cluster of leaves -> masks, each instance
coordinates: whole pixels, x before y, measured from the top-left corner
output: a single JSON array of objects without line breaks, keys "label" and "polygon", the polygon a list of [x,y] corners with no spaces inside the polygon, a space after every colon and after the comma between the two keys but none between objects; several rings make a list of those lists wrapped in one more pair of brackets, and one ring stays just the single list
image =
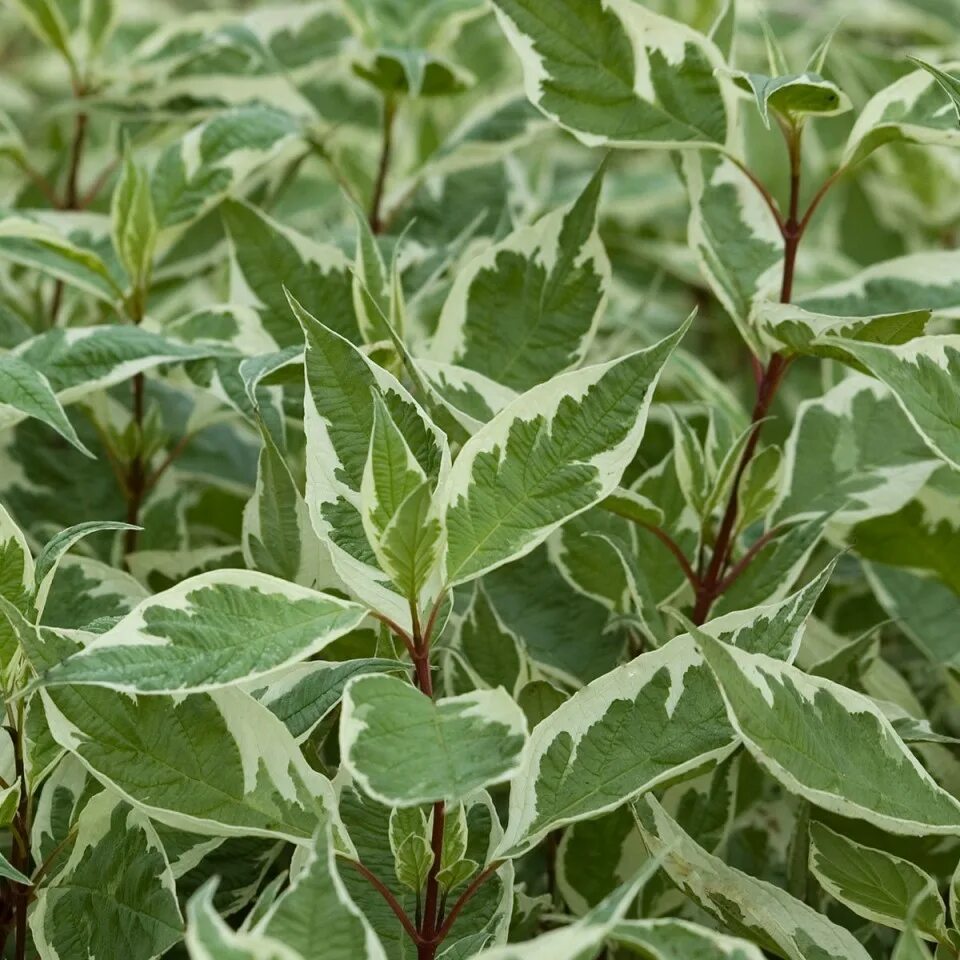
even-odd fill
[{"label": "cluster of leaves", "polygon": [[667,959],[924,960],[960,957],[960,256],[960,63],[960,10],[954,0],[847,0],[738,9],[733,0],[314,0],[189,13],[172,1],[12,0],[0,12],[3,89],[0,138],[0,677],[6,720],[0,735],[0,957],[49,960],[532,960]]}]

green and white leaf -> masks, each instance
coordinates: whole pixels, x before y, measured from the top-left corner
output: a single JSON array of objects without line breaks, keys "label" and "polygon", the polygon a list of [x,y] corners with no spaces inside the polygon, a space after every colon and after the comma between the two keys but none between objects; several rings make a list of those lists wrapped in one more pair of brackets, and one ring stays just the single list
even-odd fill
[{"label": "green and white leaf", "polygon": [[526,95],[542,112],[590,146],[681,148],[716,148],[725,144],[736,110],[734,89],[727,79],[716,74],[725,64],[721,53],[708,38],[690,28],[628,0],[579,0],[575,4],[560,0],[494,0],[498,21],[522,64]]},{"label": "green and white leaf", "polygon": [[886,346],[843,340],[830,341],[845,353],[850,355],[890,388],[909,419],[930,449],[956,469],[960,469],[960,395],[955,388],[960,372],[960,335],[923,336],[900,346]]},{"label": "green and white leaf", "polygon": [[[848,166],[859,162],[879,147],[890,142],[902,142],[932,146],[954,146],[960,143],[960,126],[954,104],[944,91],[938,80],[925,69],[917,69],[876,93],[861,111],[849,135],[843,154],[843,163]],[[941,64],[942,70],[956,72],[958,63]]]},{"label": "green and white leaf", "polygon": [[359,626],[367,613],[361,606],[254,571],[218,570],[191,578],[144,601],[116,625],[41,677],[42,684],[98,684],[131,693],[182,693],[207,691],[265,677],[320,652],[330,643]]},{"label": "green and white leaf", "polygon": [[[724,757],[734,749],[737,739],[724,713],[719,692],[690,634],[685,634],[590,683],[554,711],[532,731],[519,774],[511,790],[509,819],[499,854],[514,856],[526,851],[554,828],[617,808],[639,794]],[[701,630],[744,647],[791,659],[796,655],[804,624],[831,571],[829,567],[818,579],[782,602],[731,613],[706,623]]]},{"label": "green and white leaf", "polygon": [[765,126],[770,127],[770,110],[792,124],[808,116],[830,117],[848,112],[852,106],[849,97],[832,82],[813,72],[773,76],[741,70],[730,71],[730,76],[739,89],[753,95]]},{"label": "green and white leaf", "polygon": [[623,919],[641,889],[655,871],[657,864],[653,861],[642,869],[630,882],[624,884],[583,917],[569,925],[547,933],[523,943],[506,945],[482,951],[474,956],[474,960],[577,960],[594,955]]},{"label": "green and white leaf", "polygon": [[105,263],[96,253],[71,241],[62,230],[50,223],[17,215],[8,215],[0,219],[0,256],[21,265],[33,268],[111,305],[119,304],[123,291]]},{"label": "green and white leaf", "polygon": [[836,524],[848,525],[895,512],[912,499],[938,467],[938,461],[931,457],[890,391],[875,380],[855,373],[819,397],[800,404],[785,449],[781,495],[770,513],[779,520],[804,518],[828,513]]},{"label": "green and white leaf", "polygon": [[745,940],[728,936],[705,927],[680,919],[630,920],[622,920],[611,933],[610,940],[634,954],[638,954],[646,960],[678,960],[695,957],[699,960],[763,960],[763,954],[755,945]]},{"label": "green and white leaf", "polygon": [[369,923],[352,901],[339,875],[336,863],[336,851],[332,831],[325,825],[317,834],[306,861],[288,888],[250,932],[280,942],[306,960],[316,954],[318,945],[322,943],[324,960],[386,960],[384,949]]},{"label": "green and white leaf", "polygon": [[[372,400],[374,408],[369,450],[361,483],[361,516],[365,533],[380,566],[390,577],[400,594],[417,603],[436,568],[442,535],[442,529],[434,501],[432,485],[407,443],[380,394],[373,391]],[[433,593],[440,587],[435,583]]]},{"label": "green and white leaf", "polygon": [[482,691],[431,701],[406,681],[390,676],[370,676],[353,679],[345,689],[340,726],[340,749],[347,771],[370,797],[393,806],[412,806],[441,800],[452,801],[463,799],[482,787],[510,779],[517,772],[526,738],[526,720],[521,710],[502,689]]},{"label": "green and white leaf", "polygon": [[694,842],[651,796],[637,802],[634,807],[642,834],[651,854],[660,858],[664,870],[676,886],[732,932],[790,960],[868,960],[869,955],[850,932],[780,888],[727,865]]},{"label": "green and white leaf", "polygon": [[935,250],[905,255],[871,265],[850,278],[822,288],[801,298],[798,303],[805,311],[839,317],[874,317],[930,309],[938,316],[957,317],[960,313],[960,253],[953,250]]},{"label": "green and white leaf", "polygon": [[44,374],[22,359],[14,355],[7,354],[0,356],[0,425],[11,425],[24,417],[36,418],[53,429],[84,454],[94,456],[78,437],[74,427]]},{"label": "green and white leaf", "polygon": [[324,548],[314,532],[306,503],[271,432],[264,428],[261,432],[261,448],[258,460],[256,486],[243,512],[242,542],[245,560],[250,569],[305,586],[325,585],[332,580],[332,570]]},{"label": "green and white leaf", "polygon": [[120,955],[135,960],[155,960],[183,937],[183,925],[173,876],[160,840],[149,820],[140,812],[127,806],[108,790],[90,799],[76,822],[77,834],[67,861],[50,882],[42,887],[29,917],[30,927],[39,955],[50,960],[106,960]]},{"label": "green and white leaf", "polygon": [[839,337],[851,340],[890,345],[899,345],[923,334],[931,311],[923,309],[875,316],[836,316],[812,312],[796,305],[763,301],[755,305],[751,322],[757,329],[761,340],[772,350],[796,354],[830,357],[838,357],[837,349],[821,342],[823,337]]},{"label": "green and white leaf", "polygon": [[790,791],[827,810],[853,819],[862,819],[892,833],[912,835],[955,834],[960,823],[960,803],[938,785],[914,757],[872,699],[833,682],[806,674],[790,665],[761,654],[750,653],[698,632],[698,643],[722,691],[731,722],[755,759]]},{"label": "green and white leaf", "polygon": [[265,836],[303,844],[309,841],[322,817],[335,815],[336,805],[330,781],[309,767],[285,725],[251,697],[234,688],[190,696],[177,702],[167,697],[135,697],[98,687],[62,687],[42,691],[45,712],[54,740],[79,758],[94,776],[153,819],[185,831],[210,836]]},{"label": "green and white leaf", "polygon": [[356,676],[372,673],[399,673],[408,670],[406,665],[398,661],[380,657],[371,657],[339,662],[330,662],[311,660],[287,669],[264,689],[256,692],[257,699],[282,721],[298,742],[303,742],[340,702],[346,684]]},{"label": "green and white leaf", "polygon": [[431,359],[476,371],[513,390],[524,391],[580,364],[591,342],[605,306],[611,268],[597,230],[597,209],[604,170],[602,166],[573,204],[548,214],[532,225],[521,227],[460,269],[441,312],[437,330],[431,342]]},{"label": "green and white leaf", "polygon": [[526,392],[497,415],[462,447],[442,494],[446,504],[444,521],[446,529],[445,576],[448,585],[463,583],[530,552],[565,521],[612,494],[641,442],[651,398],[662,369],[689,323],[652,347],[610,362],[561,375]]},{"label": "green and white leaf", "polygon": [[393,589],[389,574],[381,569],[364,531],[361,489],[369,451],[374,415],[371,391],[379,393],[424,475],[435,485],[449,470],[449,451],[445,437],[396,378],[366,357],[358,348],[310,316],[295,301],[291,304],[304,330],[307,347],[304,358],[306,385],[304,417],[306,440],[306,499],[316,534],[329,549],[334,566],[351,591],[371,607],[409,628],[410,614],[407,598]]},{"label": "green and white leaf", "polygon": [[687,242],[697,258],[701,273],[745,340],[759,351],[759,339],[749,320],[756,301],[774,299],[780,292],[783,262],[783,242],[779,227],[770,210],[747,177],[730,158],[710,152],[685,152],[680,163],[690,202]]},{"label": "green and white leaf", "polygon": [[228,199],[219,208],[230,239],[230,302],[250,305],[256,309],[266,330],[280,347],[302,343],[302,333],[295,317],[291,314],[285,291],[294,297],[313,315],[322,317],[326,326],[351,340],[358,341],[358,330],[352,300],[352,279],[349,260],[338,247],[314,240],[278,222],[250,204],[237,199]]},{"label": "green and white leaf", "polygon": [[277,108],[261,105],[251,105],[223,111],[188,131],[180,140],[169,145],[159,157],[151,178],[151,190],[157,223],[161,230],[184,226],[198,218],[260,167],[275,157],[300,136],[300,123],[290,114]]},{"label": "green and white leaf", "polygon": [[946,938],[946,915],[936,880],[911,862],[881,850],[865,846],[835,832],[822,824],[815,823],[810,826],[810,869],[825,891],[859,915],[881,925],[903,930],[912,925],[924,938],[937,942]]}]

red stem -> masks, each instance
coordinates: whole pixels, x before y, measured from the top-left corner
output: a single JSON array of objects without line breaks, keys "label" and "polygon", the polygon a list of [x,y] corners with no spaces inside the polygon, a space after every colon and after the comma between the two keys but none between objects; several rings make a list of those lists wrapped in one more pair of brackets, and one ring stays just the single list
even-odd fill
[{"label": "red stem", "polygon": [[382,134],[381,150],[371,203],[369,215],[370,228],[374,234],[382,233],[385,226],[382,216],[382,204],[392,151],[393,133],[393,126],[396,113],[396,103],[392,97],[386,96],[383,103]]},{"label": "red stem", "polygon": [[667,548],[676,560],[684,574],[695,590],[699,588],[699,579],[680,547],[667,532],[656,525],[638,521],[638,525],[647,530],[659,539]]},{"label": "red stem", "polygon": [[460,913],[481,887],[502,865],[503,861],[493,861],[480,873],[473,880],[459,897],[450,911],[436,935],[437,944],[443,942]]},{"label": "red stem", "polygon": [[419,945],[421,941],[421,937],[399,902],[394,895],[373,872],[358,860],[347,859],[347,862],[366,878],[382,897],[397,917],[404,929],[415,943]]},{"label": "red stem", "polygon": [[[741,455],[708,567],[700,582],[692,618],[698,626],[706,621],[715,600],[732,581],[722,576],[731,556],[739,503],[739,491],[742,480],[758,446],[762,428],[783,378],[790,364],[790,358],[774,352],[760,380],[751,420],[753,430]],[[801,221],[799,215],[801,161],[801,129],[783,125],[790,166],[790,195],[788,216],[781,229],[784,242],[784,259],[780,302],[788,303],[792,296],[797,255],[801,239],[812,214],[810,209]],[[747,566],[738,564],[735,575],[739,576]],[[821,189],[816,203],[829,187],[829,181]]]},{"label": "red stem", "polygon": [[780,531],[780,527],[774,527],[767,531],[753,544],[719,584],[717,590],[718,596],[726,592],[747,568],[756,556]]}]

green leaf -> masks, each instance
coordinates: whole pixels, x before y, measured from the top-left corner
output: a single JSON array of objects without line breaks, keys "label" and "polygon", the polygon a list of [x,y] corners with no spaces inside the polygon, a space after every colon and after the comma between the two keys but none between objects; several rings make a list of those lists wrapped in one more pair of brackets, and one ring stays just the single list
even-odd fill
[{"label": "green leaf", "polygon": [[360,606],[254,571],[218,570],[191,578],[166,591],[150,597],[107,632],[94,639],[80,651],[41,676],[43,685],[97,684],[133,693],[181,693],[206,691],[264,677],[318,653],[335,640],[357,627],[367,614]]},{"label": "green leaf", "polygon": [[872,922],[902,930],[912,924],[921,935],[935,942],[946,938],[946,916],[935,879],[911,862],[883,851],[862,845],[820,824],[815,823],[811,825],[810,869],[824,890],[856,913]]},{"label": "green leaf", "polygon": [[503,690],[483,691],[432,701],[404,680],[385,676],[370,676],[352,680],[345,689],[340,727],[340,747],[346,768],[369,796],[394,806],[410,806],[442,800],[453,801],[462,799],[483,786],[508,780],[516,773],[526,737],[526,721],[521,711]]},{"label": "green leaf", "polygon": [[735,934],[790,960],[868,960],[869,955],[848,931],[778,887],[731,867],[699,846],[651,796],[637,802],[634,808],[640,828],[651,854],[661,858],[663,869],[680,890]]},{"label": "green leaf", "polygon": [[93,457],[92,453],[81,441],[62,407],[47,378],[30,364],[15,355],[0,355],[0,425],[5,421],[9,423],[26,416],[35,418],[52,428],[86,456]]},{"label": "green leaf", "polygon": [[30,928],[41,956],[106,960],[121,954],[134,960],[155,960],[183,937],[183,925],[173,876],[162,846],[150,821],[141,813],[127,806],[108,790],[90,799],[76,822],[77,836],[65,864],[48,884],[42,887],[30,916]]},{"label": "green leaf", "polygon": [[474,78],[471,74],[451,61],[423,49],[382,48],[374,51],[367,51],[363,57],[353,63],[353,70],[357,75],[388,96],[432,97],[453,95],[467,90],[473,83]]},{"label": "green leaf", "polygon": [[390,814],[389,829],[389,843],[394,856],[396,877],[401,884],[416,892],[425,886],[434,858],[428,834],[427,819],[420,807],[394,809]]},{"label": "green leaf", "polygon": [[446,532],[445,574],[448,585],[465,582],[530,552],[562,523],[612,494],[641,442],[651,398],[662,369],[690,322],[654,346],[614,361],[559,376],[525,393],[496,416],[461,448],[444,489]]},{"label": "green leaf", "polygon": [[900,346],[886,346],[828,338],[829,342],[854,359],[890,388],[908,418],[930,449],[956,469],[960,469],[960,396],[955,388],[960,372],[960,335],[923,336]]},{"label": "green leaf", "polygon": [[121,177],[113,193],[111,208],[112,237],[114,248],[130,279],[134,289],[142,289],[147,285],[152,267],[158,229],[147,172],[136,165],[128,148],[124,157]]},{"label": "green leaf", "polygon": [[494,0],[499,23],[522,63],[526,95],[548,116],[591,146],[602,144],[626,147],[714,147],[725,143],[730,119],[736,114],[731,90],[714,72],[725,65],[721,53],[709,39],[682,24],[633,3],[602,4],[599,0]]},{"label": "green leaf", "polygon": [[954,834],[960,824],[960,803],[938,786],[905,746],[885,716],[870,698],[761,654],[748,653],[698,632],[697,641],[723,692],[731,721],[754,758],[789,790],[832,812],[869,822],[889,832],[911,835]]},{"label": "green leaf", "polygon": [[516,391],[526,390],[580,364],[588,349],[605,306],[611,268],[597,230],[597,209],[605,166],[601,166],[573,205],[546,215],[533,225],[521,227],[477,257],[460,270],[443,307],[431,348],[432,359],[472,369]]}]

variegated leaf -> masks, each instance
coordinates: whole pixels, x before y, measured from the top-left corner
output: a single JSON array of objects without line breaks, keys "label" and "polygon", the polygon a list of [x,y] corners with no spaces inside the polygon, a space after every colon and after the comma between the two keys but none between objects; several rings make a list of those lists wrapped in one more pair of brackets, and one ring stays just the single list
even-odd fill
[{"label": "variegated leaf", "polygon": [[[526,723],[523,713],[503,690],[483,691],[432,701],[404,680],[387,676],[370,676],[353,679],[345,689],[340,727],[340,750],[348,770],[365,792],[376,800],[396,806],[411,806],[442,800],[452,801],[463,799],[484,786],[508,780],[516,773],[526,738]],[[402,754],[410,761],[399,766],[393,761]]]},{"label": "variegated leaf", "polygon": [[[522,767],[511,791],[510,814],[500,855],[521,855],[555,827],[609,811],[659,784],[723,758],[736,747],[736,736],[725,715],[721,697],[691,635],[683,634],[657,650],[642,655],[585,686],[534,728],[522,760]],[[709,622],[701,629],[750,650],[762,649],[774,655],[792,659],[814,601],[824,587],[829,570],[819,580],[778,604],[732,613]]]},{"label": "variegated leaf", "polygon": [[299,123],[292,115],[279,109],[261,105],[250,105],[225,111],[194,127],[179,140],[167,147],[158,160],[151,179],[151,191],[158,224],[161,229],[181,227],[197,219],[259,167],[270,160],[297,138],[300,132]]},{"label": "variegated leaf", "polygon": [[923,336],[898,347],[827,338],[838,349],[851,356],[890,388],[909,419],[931,450],[956,469],[960,469],[960,397],[955,386],[960,375],[960,335]]},{"label": "variegated leaf", "polygon": [[851,933],[782,889],[729,866],[694,842],[653,798],[645,798],[634,805],[639,825],[651,854],[662,858],[663,869],[680,889],[732,932],[791,960],[868,960],[869,955]]},{"label": "variegated leaf", "polygon": [[92,640],[80,651],[40,676],[42,685],[95,684],[132,693],[182,693],[208,691],[267,676],[318,653],[330,643],[359,626],[367,613],[361,606],[254,571],[222,570],[193,577],[144,601],[113,628]]},{"label": "variegated leaf", "polygon": [[448,584],[463,583],[530,552],[564,521],[589,508],[614,491],[642,439],[651,397],[662,369],[689,323],[649,349],[630,354],[622,359],[565,374],[536,387],[507,406],[463,446],[444,489],[446,534],[445,577]]},{"label": "variegated leaf", "polygon": [[715,44],[694,30],[628,0],[577,0],[573,3],[557,0],[494,0],[500,25],[520,58],[527,97],[548,116],[590,146],[605,144],[624,147],[715,147],[724,145],[735,110],[732,84],[715,74],[725,63]]},{"label": "variegated leaf", "polygon": [[[899,79],[873,96],[860,113],[849,135],[843,154],[843,162],[848,165],[858,163],[883,144],[897,141],[930,145],[960,145],[960,132],[955,107],[934,76],[923,69],[918,69]],[[958,64],[952,63],[941,66],[944,70],[956,72]]]},{"label": "variegated leaf", "polygon": [[459,272],[443,308],[431,348],[432,359],[474,370],[513,390],[524,391],[580,363],[590,343],[604,307],[610,276],[609,262],[597,232],[597,208],[604,169],[599,170],[573,205],[549,214],[530,226],[522,227],[478,256]]},{"label": "variegated leaf", "polygon": [[722,691],[731,722],[756,760],[789,790],[828,810],[845,816],[865,820],[888,831],[907,835],[954,834],[960,830],[960,803],[939,786],[914,757],[872,699],[833,682],[803,673],[797,668],[761,654],[750,653],[698,632],[697,641]]},{"label": "variegated leaf", "polygon": [[822,887],[832,896],[858,914],[881,925],[904,929],[911,923],[924,938],[937,942],[946,938],[946,919],[944,906],[935,879],[911,862],[881,850],[865,846],[828,828],[822,824],[811,824],[810,849],[810,869]]},{"label": "variegated leaf", "polygon": [[103,791],[86,803],[76,822],[76,837],[68,858],[49,884],[42,888],[30,916],[30,927],[40,956],[52,960],[107,960],[120,954],[133,960],[154,960],[182,938],[183,927],[174,880],[163,847],[150,821],[140,812],[130,808],[110,791]]}]

